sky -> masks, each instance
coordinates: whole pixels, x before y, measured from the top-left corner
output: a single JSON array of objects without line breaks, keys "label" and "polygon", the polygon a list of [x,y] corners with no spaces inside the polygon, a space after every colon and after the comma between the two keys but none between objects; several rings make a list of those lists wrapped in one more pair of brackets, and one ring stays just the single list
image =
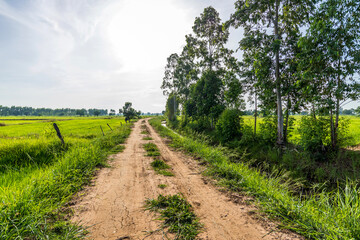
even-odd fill
[{"label": "sky", "polygon": [[[0,105],[9,106],[22,106],[60,108],[88,108],[119,109],[128,101],[133,103],[133,107],[144,112],[160,112],[165,109],[166,98],[160,88],[164,74],[166,59],[171,53],[180,53],[185,43],[185,35],[191,33],[194,21],[203,11],[205,7],[212,6],[219,12],[222,20],[226,21],[234,10],[234,0],[88,0],[0,0]],[[228,47],[235,50],[242,35],[242,29],[231,29]],[[351,102],[345,109],[359,104]]]},{"label": "sky", "polygon": [[[94,108],[119,109],[128,101],[132,102],[134,108],[146,112],[161,112],[165,107],[166,98],[160,89],[167,57],[173,53],[180,53],[185,43],[185,35],[191,33],[195,17],[200,15],[205,7],[212,6],[217,9],[223,21],[227,20],[234,9],[234,0],[151,0],[0,0],[0,104],[6,106],[22,106],[60,108]],[[241,31],[233,29],[228,46],[236,50],[241,35]]]}]

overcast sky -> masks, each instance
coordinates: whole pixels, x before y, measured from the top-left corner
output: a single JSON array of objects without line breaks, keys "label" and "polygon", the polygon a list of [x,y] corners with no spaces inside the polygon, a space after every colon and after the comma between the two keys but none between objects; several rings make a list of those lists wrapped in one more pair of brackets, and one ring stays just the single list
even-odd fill
[{"label": "overcast sky", "polygon": [[[134,107],[145,112],[162,112],[166,100],[160,89],[167,57],[174,52],[180,53],[185,41],[185,35],[191,33],[194,19],[201,14],[205,7],[212,6],[217,9],[223,21],[227,20],[234,9],[234,0],[90,0],[0,0],[0,105],[9,106],[23,106],[61,108],[107,108],[120,109],[126,100],[132,102]],[[243,31],[231,29],[228,48],[236,49]]]},{"label": "overcast sky", "polygon": [[[63,0],[0,0],[0,104],[6,106],[24,106],[61,108],[65,107],[78,108],[109,108],[120,109],[126,100],[132,102],[135,108],[147,112],[162,112],[166,100],[160,89],[167,57],[172,53],[180,52],[185,42],[185,35],[191,33],[194,20],[206,7],[211,5],[219,11],[222,20],[227,20],[233,10],[233,0],[196,0]],[[235,30],[228,46],[235,48],[241,34],[241,30]]]}]

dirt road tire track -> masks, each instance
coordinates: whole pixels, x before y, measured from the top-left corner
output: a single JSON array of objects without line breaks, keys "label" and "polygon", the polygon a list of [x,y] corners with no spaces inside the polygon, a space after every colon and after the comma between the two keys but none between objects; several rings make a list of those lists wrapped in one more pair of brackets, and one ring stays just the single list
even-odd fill
[{"label": "dirt road tire track", "polygon": [[[249,215],[256,208],[243,204],[236,204],[228,197],[211,184],[207,184],[200,172],[200,168],[195,160],[179,152],[172,151],[148,123],[146,119],[146,125],[153,140],[145,141],[141,132],[141,121],[136,122],[133,130],[126,143],[125,151],[114,156],[111,162],[111,168],[106,168],[101,170],[94,181],[94,186],[87,188],[84,195],[74,207],[74,216],[71,221],[79,222],[90,229],[89,239],[105,239],[114,240],[123,238],[130,239],[164,239],[161,231],[150,234],[149,233],[158,229],[159,222],[154,221],[155,216],[151,213],[144,210],[144,203],[146,199],[156,197],[160,194],[175,194],[181,192],[188,200],[194,208],[196,214],[204,226],[203,232],[199,235],[199,239],[223,240],[232,239],[236,240],[269,239],[302,239],[292,234],[288,234],[271,230]],[[155,174],[150,165],[152,158],[144,156],[145,152],[141,146],[147,142],[152,142],[157,145],[164,160],[170,165],[175,176],[169,177]],[[158,184],[167,184],[166,189],[159,189]]]}]

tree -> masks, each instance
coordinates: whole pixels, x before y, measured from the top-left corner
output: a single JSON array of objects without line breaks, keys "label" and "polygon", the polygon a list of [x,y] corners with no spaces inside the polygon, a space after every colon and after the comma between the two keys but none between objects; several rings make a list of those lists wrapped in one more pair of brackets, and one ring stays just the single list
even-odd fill
[{"label": "tree", "polygon": [[[192,45],[188,47],[193,48],[193,51],[198,59],[199,60],[198,65],[203,70],[214,70],[221,68],[223,64],[225,56],[232,53],[225,46],[229,36],[229,30],[223,27],[219,14],[213,7],[209,6],[201,13],[200,17],[196,17],[193,28],[194,36],[193,41],[186,41],[192,43]],[[187,37],[191,39],[191,36]]]},{"label": "tree", "polygon": [[87,114],[87,110],[85,109],[79,109],[77,110],[76,111],[76,115],[83,116]]},{"label": "tree", "polygon": [[196,119],[206,117],[210,117],[210,127],[214,129],[214,122],[220,115],[225,108],[225,102],[223,93],[223,84],[218,74],[215,71],[209,70],[204,72],[202,76],[197,83],[193,86],[191,94],[191,104],[187,107],[188,114]]},{"label": "tree", "polygon": [[114,116],[116,113],[114,109],[110,109],[110,111],[109,115]]},{"label": "tree", "polygon": [[[307,86],[305,93],[308,97],[309,103],[316,104],[329,115],[331,134],[331,144],[333,149],[337,149],[338,141],[339,117],[341,105],[345,103],[349,100],[355,100],[359,99],[360,87],[358,76],[356,76],[360,69],[360,16],[359,12],[360,8],[360,2],[356,0],[328,0],[321,3],[316,13],[311,19],[311,24],[305,37],[301,38],[299,45],[303,50],[301,66],[302,75],[305,81],[313,83]],[[312,97],[311,93],[317,93]]]},{"label": "tree", "polygon": [[[174,100],[180,101],[176,105],[184,104],[187,100],[189,96],[190,92],[190,85],[194,83],[197,79],[197,75],[198,73],[195,67],[194,60],[194,56],[189,53],[187,45],[185,46],[180,56],[175,53],[170,55],[167,59],[167,63],[161,88],[163,90],[163,94],[168,96],[172,93],[177,96]],[[185,116],[186,119],[186,113]]]},{"label": "tree", "polygon": [[353,111],[359,116],[360,116],[360,106],[358,107]]},{"label": "tree", "polygon": [[95,116],[99,116],[100,115],[100,111],[98,110],[94,110],[94,114]]},{"label": "tree", "polygon": [[122,113],[125,117],[126,122],[128,119],[129,121],[134,118],[139,117],[139,116],[141,113],[140,111],[136,111],[133,107],[132,109],[132,103],[130,102],[125,102],[125,106],[124,104],[123,109],[119,109],[119,113],[121,114]]},{"label": "tree", "polygon": [[[232,14],[228,24],[237,28],[244,27],[248,35],[260,36],[263,41],[263,51],[256,52],[257,59],[254,63],[256,70],[257,79],[261,81],[265,80],[272,84],[267,84],[267,89],[272,88],[275,93],[277,118],[277,142],[280,146],[284,144],[284,132],[283,109],[282,103],[283,99],[283,82],[281,76],[282,67],[281,52],[284,46],[283,38],[285,34],[285,29],[290,23],[295,28],[302,24],[308,13],[314,6],[315,1],[309,0],[302,1],[298,0],[239,0],[235,2],[235,13]],[[270,73],[269,78],[265,79],[259,77],[260,73],[265,73],[261,70],[265,70],[266,74]],[[263,97],[270,96],[264,94]],[[269,94],[273,91],[268,91]]]},{"label": "tree", "polygon": [[[186,35],[186,50],[188,56],[192,56],[191,60],[195,61],[196,70],[193,75],[201,75],[198,81],[191,86],[190,96],[185,105],[186,113],[196,119],[201,119],[210,118],[210,127],[214,128],[217,119],[226,107],[235,108],[240,108],[242,104],[242,100],[238,97],[242,92],[242,88],[237,75],[237,61],[232,55],[233,52],[225,47],[229,34],[229,30],[224,28],[218,12],[211,6],[204,9],[203,13],[195,19],[193,30],[193,35]],[[194,65],[191,66],[194,70]]]},{"label": "tree", "polygon": [[346,109],[342,111],[342,114],[347,115],[354,115],[354,109]]},{"label": "tree", "polygon": [[166,104],[166,114],[168,118],[169,121],[176,121],[176,118],[178,110],[178,101],[176,99],[176,95],[173,93],[171,93],[168,98]]},{"label": "tree", "polygon": [[172,53],[167,59],[167,63],[165,67],[165,71],[163,81],[161,87],[162,91],[163,89],[163,94],[168,96],[171,92],[175,92],[176,87],[178,84],[178,77],[176,72],[177,72],[178,61],[179,57],[177,53]]}]

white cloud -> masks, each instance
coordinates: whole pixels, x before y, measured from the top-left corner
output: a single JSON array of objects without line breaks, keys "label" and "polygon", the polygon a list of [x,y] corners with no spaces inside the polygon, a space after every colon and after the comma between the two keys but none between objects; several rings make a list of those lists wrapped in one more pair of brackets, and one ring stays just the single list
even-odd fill
[{"label": "white cloud", "polygon": [[160,88],[166,59],[171,53],[180,52],[185,40],[185,34],[190,33],[195,18],[210,4],[219,9],[224,19],[231,12],[232,0],[220,1],[206,1],[196,2],[184,0],[29,0],[20,5],[17,1],[0,0],[0,62],[0,102],[4,105],[25,105],[37,107],[83,107],[120,108],[125,101],[132,101],[135,107],[145,111],[161,111],[165,103],[165,99]]}]

